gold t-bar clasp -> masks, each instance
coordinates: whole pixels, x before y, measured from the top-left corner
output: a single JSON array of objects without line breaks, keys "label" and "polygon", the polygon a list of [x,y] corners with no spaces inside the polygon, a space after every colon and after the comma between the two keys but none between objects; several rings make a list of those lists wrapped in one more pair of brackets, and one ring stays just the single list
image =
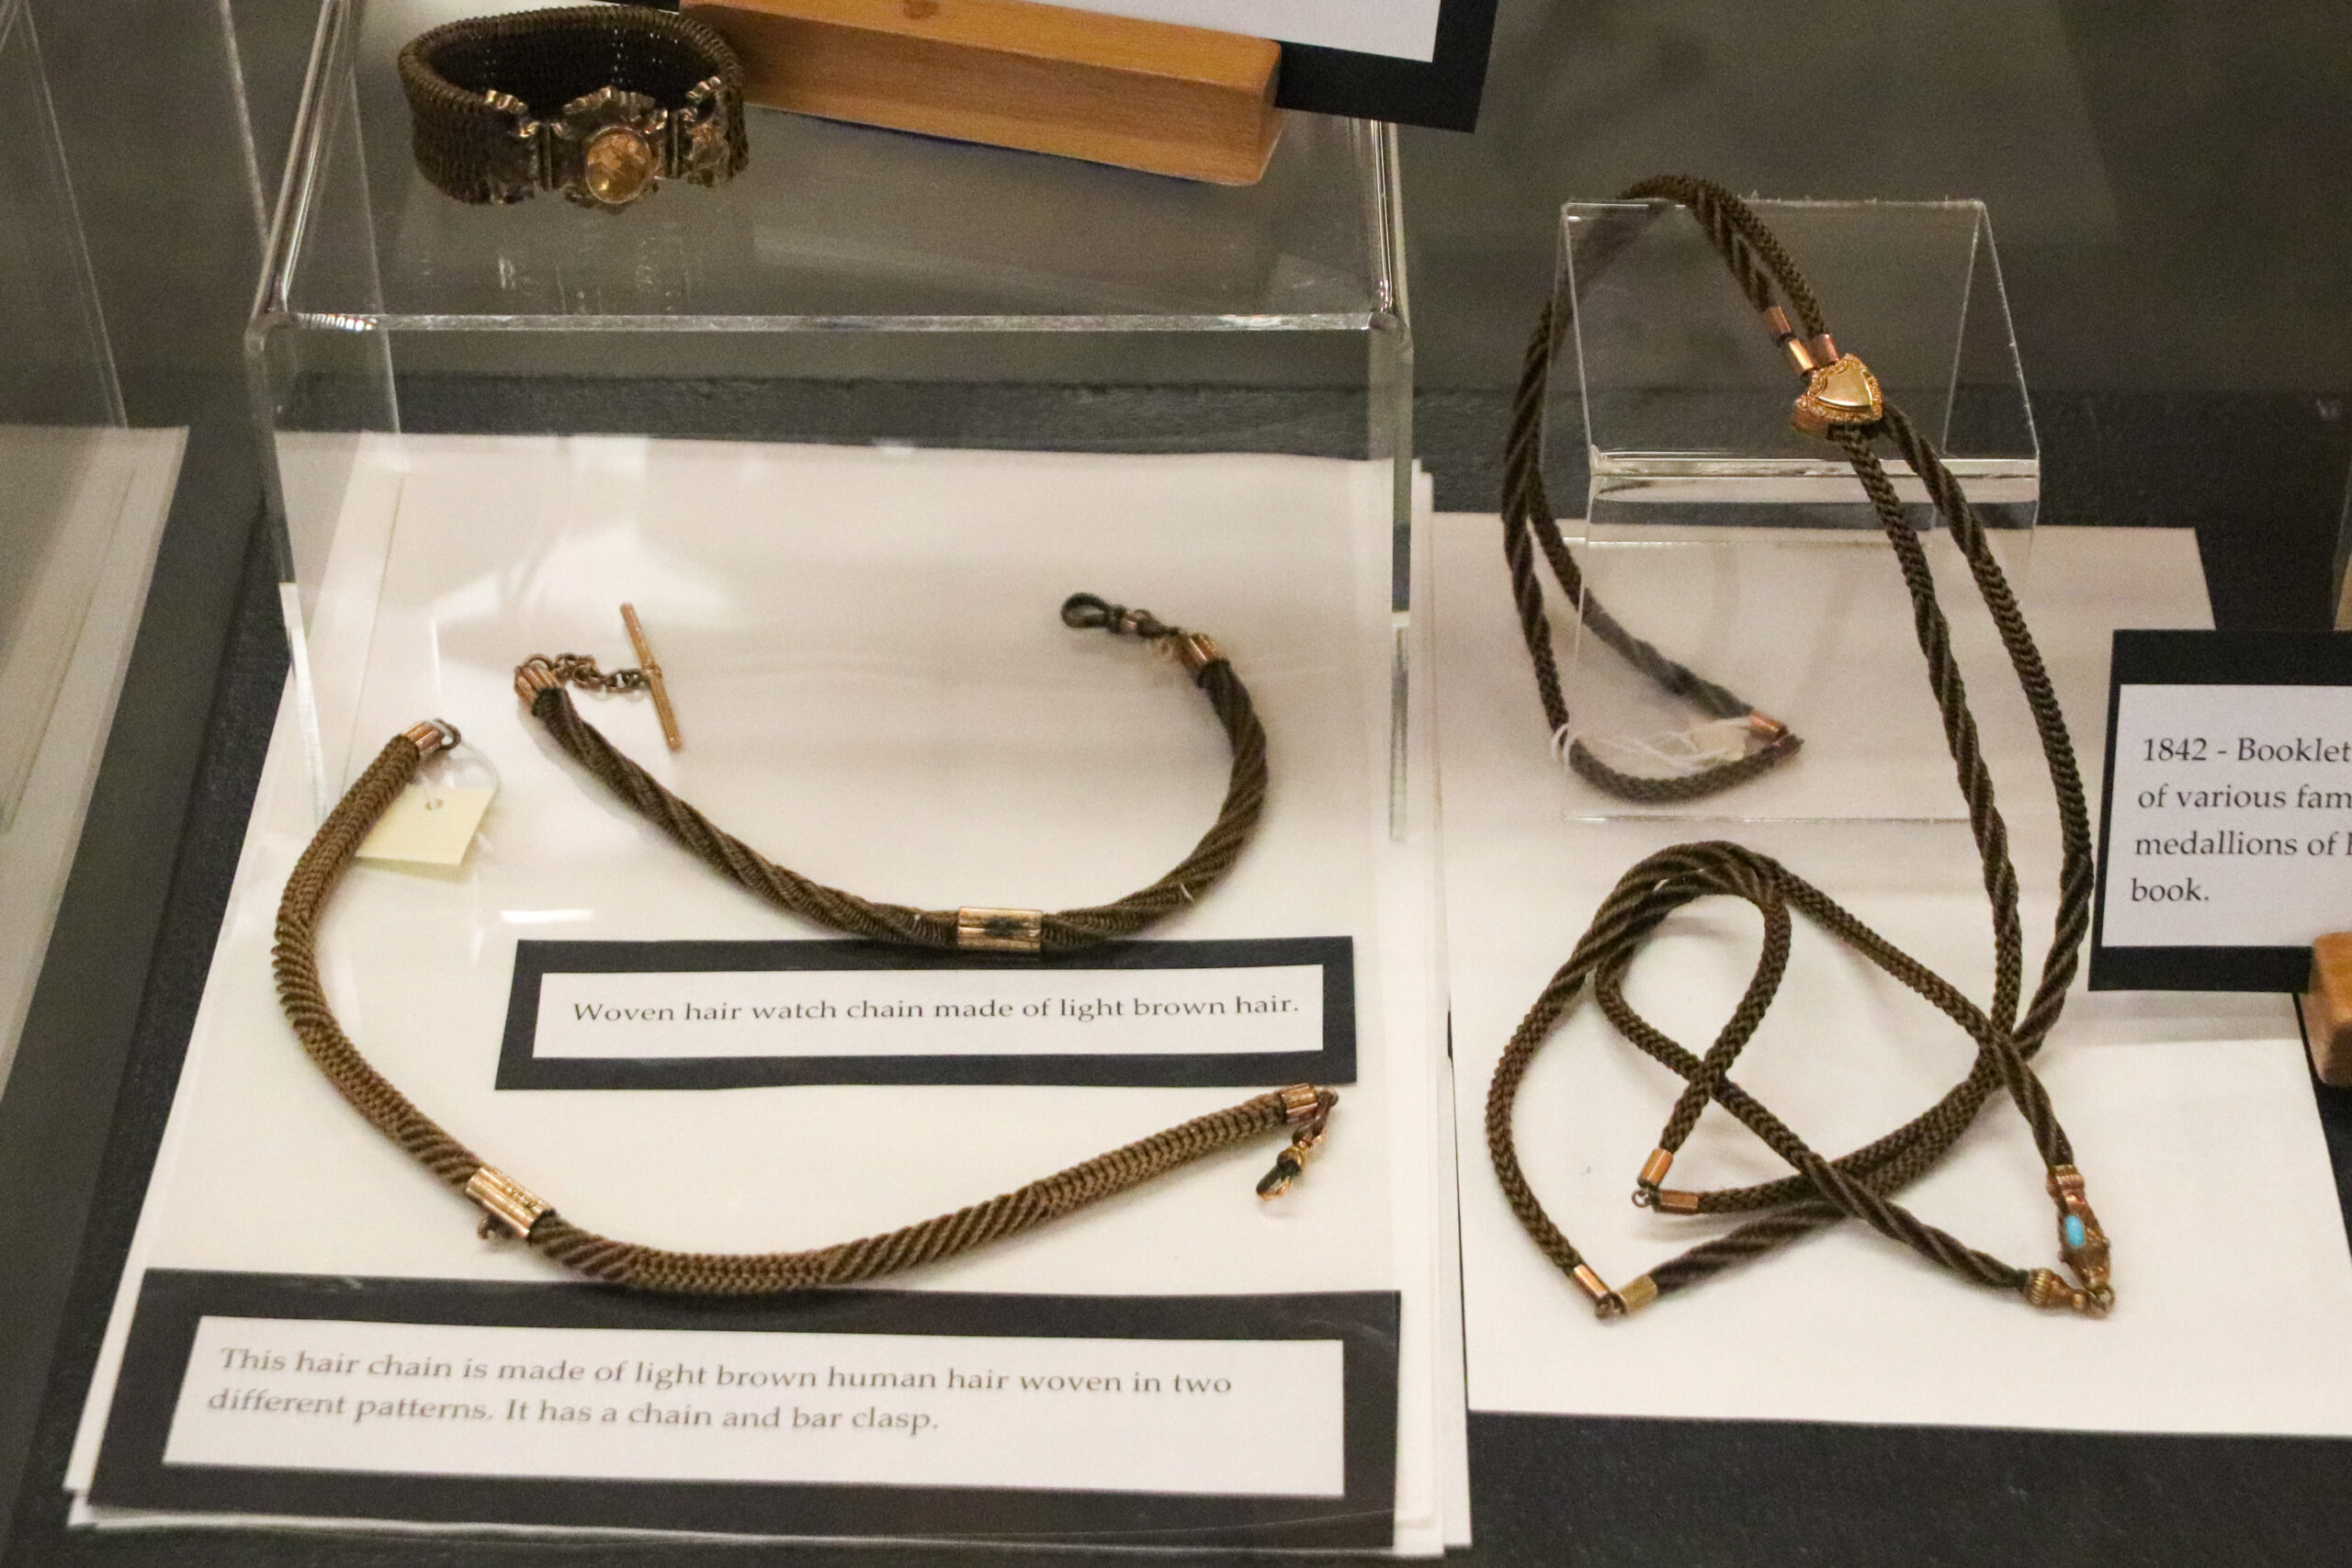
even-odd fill
[{"label": "gold t-bar clasp", "polygon": [[673,751],[682,749],[683,739],[661,667],[656,660],[639,616],[632,604],[622,603],[620,611],[628,635],[631,642],[668,748]]}]

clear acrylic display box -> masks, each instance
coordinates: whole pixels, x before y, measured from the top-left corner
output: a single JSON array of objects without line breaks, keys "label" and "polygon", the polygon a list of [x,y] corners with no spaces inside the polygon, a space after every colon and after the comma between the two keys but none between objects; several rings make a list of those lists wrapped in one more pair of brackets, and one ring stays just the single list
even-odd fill
[{"label": "clear acrylic display box", "polygon": [[[1544,453],[1547,485],[1582,561],[1587,591],[1638,637],[1792,728],[1804,742],[1795,758],[1756,779],[1692,802],[1657,806],[1624,802],[1562,771],[1573,816],[1944,819],[1965,816],[1913,629],[1912,609],[1876,516],[1840,451],[1788,423],[1799,381],[1690,214],[1668,203],[1570,203],[1562,211],[1555,318],[1566,322],[1547,389]],[[1994,538],[1996,557],[2022,594],[2039,497],[2039,452],[1987,216],[1982,203],[1764,202],[1755,205],[1808,276],[1840,347],[1868,363],[1889,398],[1937,443]],[[1705,719],[1632,670],[1567,611],[1554,617],[1573,737],[1623,771],[1666,775],[1698,765],[1713,738]],[[2047,793],[2029,716],[1968,575],[1909,469],[1889,457],[1888,471],[1923,529],[1996,777]]]},{"label": "clear acrylic display box", "polygon": [[0,0],[0,89],[13,106],[0,145],[0,1082],[6,1079],[77,852],[135,640],[179,464],[183,431],[129,428],[31,13],[24,0]]},{"label": "clear acrylic display box", "polygon": [[752,108],[749,167],[716,190],[673,185],[617,215],[581,209],[548,193],[509,208],[469,207],[440,194],[414,170],[393,56],[416,32],[477,8],[425,0],[330,0],[324,7],[247,350],[288,581],[308,621],[360,453],[405,435],[604,434],[852,446],[1136,453],[1279,453],[1376,460],[1391,465],[1399,540],[1409,514],[1409,361],[1393,132],[1362,122],[1298,116],[1259,186],[1235,189]]},{"label": "clear acrylic display box", "polygon": [[[521,1093],[494,1080],[507,999],[522,942],[817,942],[837,934],[732,887],[602,794],[516,699],[514,667],[535,654],[635,664],[618,608],[632,604],[662,664],[684,744],[670,750],[641,693],[578,694],[588,722],[726,830],[812,879],[911,907],[1077,908],[1161,875],[1213,820],[1233,766],[1229,737],[1180,666],[1057,614],[1070,592],[1094,592],[1214,637],[1249,685],[1273,777],[1263,817],[1231,876],[1150,930],[1151,942],[1342,936],[1353,955],[1358,1064],[1347,1092],[1356,1136],[1321,1168],[1317,1224],[1174,1180],[1119,1209],[908,1277],[908,1289],[1118,1295],[1394,1292],[1408,1303],[1397,1397],[1417,1402],[1440,1364],[1424,1244],[1437,1190],[1419,1096],[1441,1062],[1425,994],[1435,924],[1419,845],[1398,843],[1401,563],[1409,558],[1409,353],[1392,134],[1365,123],[1299,117],[1258,186],[1233,188],[752,109],[748,168],[716,189],[675,184],[616,214],[542,196],[507,208],[458,204],[416,173],[393,57],[409,39],[464,9],[413,0],[327,0],[248,342],[296,658],[229,923],[276,906],[282,862],[392,734],[432,716],[465,735],[435,776],[494,791],[459,866],[357,870],[333,984],[356,1035],[481,1140],[529,1140],[560,1111],[566,1130],[527,1162],[611,1222],[735,1252],[870,1233],[1025,1180],[1007,1172],[1072,1126],[1155,1129],[1224,1102],[1198,1089],[1129,1085],[805,1083],[726,1092]],[[285,1250],[282,1215],[266,1219],[266,1267],[312,1274],[560,1280],[541,1259],[485,1252],[437,1191],[419,1194],[417,1235],[361,1235],[343,1258]],[[266,998],[227,982],[209,991],[187,1072],[310,1069],[271,1040]],[[1399,1438],[1397,1529],[1434,1532],[1434,1425],[1415,1414]],[[379,1188],[403,1178],[362,1123],[287,1118],[344,1156],[303,1157]],[[218,1188],[187,1223],[155,1221],[158,1245],[211,1269],[225,1215],[258,1213]],[[818,1129],[850,1132],[871,1179],[844,1184]],[[293,1160],[244,1149],[231,1185]],[[435,994],[413,1040],[393,997]]]},{"label": "clear acrylic display box", "polygon": [[122,477],[111,461],[125,419],[29,12],[22,0],[0,0],[0,89],[16,107],[4,139],[10,154],[0,161],[0,832],[10,828],[34,766],[120,512]]}]

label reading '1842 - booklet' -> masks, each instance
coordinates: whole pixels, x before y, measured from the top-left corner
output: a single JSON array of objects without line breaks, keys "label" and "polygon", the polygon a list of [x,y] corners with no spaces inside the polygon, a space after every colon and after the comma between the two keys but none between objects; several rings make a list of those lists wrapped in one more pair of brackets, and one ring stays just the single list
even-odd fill
[{"label": "label reading '1842 - booklet'", "polygon": [[2122,631],[2115,635],[2100,882],[2090,974],[2093,988],[2295,991],[2307,982],[2314,938],[2352,928],[2352,636]]}]

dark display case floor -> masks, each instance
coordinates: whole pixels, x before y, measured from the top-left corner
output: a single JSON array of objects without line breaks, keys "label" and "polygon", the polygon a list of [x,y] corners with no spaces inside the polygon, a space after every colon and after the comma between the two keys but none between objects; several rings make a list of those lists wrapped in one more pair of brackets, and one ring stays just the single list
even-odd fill
[{"label": "dark display case floor", "polygon": [[[1978,1563],[2337,1565],[2352,1557],[2352,1443],[2298,1439],[1473,1416],[1474,1564]],[[953,1564],[1035,1556],[1055,1562],[1133,1561],[1114,1553],[933,1547],[575,1541],[240,1530],[88,1532],[67,1529],[62,1473],[221,917],[284,676],[275,579],[264,551],[250,554],[206,748],[96,1193],[40,1398],[40,1416],[1,1564],[274,1565],[614,1564],[683,1562]],[[2037,404],[2052,466],[2045,521],[2196,526],[2215,604],[2235,625],[2318,624],[2347,441],[2319,399],[2057,399]],[[1421,400],[1422,447],[1446,508],[1491,508],[1479,463],[1494,416],[1441,394]],[[2352,1092],[2318,1091],[2342,1200],[2352,1195]],[[0,1198],[16,1215],[39,1214],[59,1196],[41,1171],[20,1171]],[[1340,441],[1344,420],[1314,408],[1295,424]],[[2214,1311],[2228,1311],[2228,1293],[2263,1281],[2216,1280]],[[1240,1553],[1182,1553],[1178,1562],[1250,1562]]]}]

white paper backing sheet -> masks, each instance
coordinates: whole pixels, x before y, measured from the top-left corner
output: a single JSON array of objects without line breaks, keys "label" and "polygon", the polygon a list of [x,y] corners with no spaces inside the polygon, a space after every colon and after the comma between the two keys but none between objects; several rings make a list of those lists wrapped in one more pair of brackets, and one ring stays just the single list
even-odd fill
[{"label": "white paper backing sheet", "polygon": [[[1092,904],[1149,882],[1182,855],[1212,818],[1230,764],[1222,730],[1181,669],[1134,642],[1062,626],[1062,598],[1084,589],[1212,634],[1235,659],[1268,727],[1273,786],[1259,834],[1227,883],[1152,937],[1351,935],[1359,975],[1360,1073],[1307,1179],[1277,1204],[1250,1194],[1272,1146],[1243,1148],[1037,1232],[888,1282],[895,1288],[1091,1294],[1402,1290],[1405,1309],[1397,1547],[1428,1553],[1465,1529],[1441,1503],[1436,1431],[1459,1450],[1458,1364],[1431,1266],[1443,1192],[1428,844],[1391,838],[1388,466],[1301,458],[1066,457],[586,438],[382,437],[363,448],[308,640],[331,796],[399,729],[429,716],[452,720],[502,783],[468,866],[446,872],[355,867],[322,931],[322,969],[344,1025],[389,1077],[459,1136],[589,1226],[672,1247],[749,1250],[820,1245],[944,1212],[1240,1098],[1233,1089],[816,1088],[499,1094],[491,1087],[515,939],[821,937],[712,874],[561,758],[512,694],[512,667],[528,654],[581,651],[630,664],[616,605],[637,604],[676,697],[686,749],[669,754],[644,700],[580,698],[589,720],[716,821],[805,875],[922,907]],[[536,1254],[476,1240],[469,1209],[359,1120],[301,1055],[276,1007],[266,957],[278,889],[316,820],[300,716],[289,700],[274,741],[214,964],[67,1483],[85,1489],[139,1275],[149,1267],[514,1280],[561,1277]],[[1443,1492],[1464,1512],[1458,1450]]]},{"label": "white paper backing sheet", "polygon": [[1442,0],[1090,0],[1069,7],[1203,28],[1243,35],[1426,62],[1432,58]]},{"label": "white paper backing sheet", "polygon": [[[2115,1247],[2117,1310],[2104,1322],[2031,1312],[2015,1297],[1972,1286],[1857,1225],[1838,1226],[1611,1325],[1537,1251],[1503,1202],[1484,1147],[1485,1090],[1504,1043],[1620,874],[1645,853],[1689,840],[1725,836],[1773,854],[1975,998],[1990,994],[1990,921],[1966,828],[1947,824],[1570,820],[1596,806],[1549,754],[1492,518],[1444,516],[1435,525],[1438,691],[1471,1406],[1482,1411],[2215,1432],[2352,1433],[2352,1260],[2289,1002],[2269,997],[2079,992],[2038,1062]],[[1972,1044],[1928,1005],[1802,919],[1779,1000],[1734,1076],[1820,1150],[1841,1152],[1909,1120],[1968,1071]],[[1642,1056],[1586,1004],[1566,1020],[1526,1077],[1515,1122],[1520,1158],[1552,1216],[1609,1281],[1631,1278],[1721,1226],[1636,1210],[1627,1200],[1680,1081]],[[2043,529],[2022,596],[2070,723],[2095,802],[2110,630],[2209,625],[2194,540],[2184,531]],[[1903,1195],[1926,1219],[2020,1267],[2055,1266],[2054,1225],[2040,1162],[2014,1107],[1996,1097],[1946,1162]],[[1701,1049],[1738,999],[1758,947],[1753,910],[1712,899],[1672,916],[1633,969],[1628,999],[1670,1035]],[[2039,963],[2054,906],[2055,832],[2047,778],[1998,779],[2024,888],[2030,967]],[[1776,1179],[1786,1168],[1715,1110],[1677,1159],[1675,1183],[1702,1189]],[[2020,703],[2006,668],[1976,664],[1967,673],[1978,708]],[[1983,615],[1965,581],[1940,585],[1953,618]],[[1644,604],[1610,605],[1639,632]]]}]

